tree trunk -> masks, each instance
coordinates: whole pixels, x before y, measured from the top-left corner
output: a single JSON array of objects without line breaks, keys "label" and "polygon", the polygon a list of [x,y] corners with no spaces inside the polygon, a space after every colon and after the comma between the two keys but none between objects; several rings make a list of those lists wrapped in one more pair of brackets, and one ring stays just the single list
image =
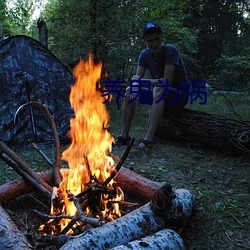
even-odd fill
[{"label": "tree trunk", "polygon": [[37,25],[37,26],[39,30],[39,42],[43,44],[47,49],[48,46],[48,30],[46,24],[43,20],[39,19],[38,18]]},{"label": "tree trunk", "polygon": [[188,109],[184,109],[174,114],[163,117],[158,127],[155,135],[160,138],[182,142],[196,145],[199,144],[208,148],[215,149],[223,152],[246,153],[250,153],[250,121],[246,121],[224,117]]},{"label": "tree trunk", "polygon": [[18,230],[16,226],[5,211],[0,204],[0,249],[11,250],[23,250],[32,249],[27,240],[22,233]]}]

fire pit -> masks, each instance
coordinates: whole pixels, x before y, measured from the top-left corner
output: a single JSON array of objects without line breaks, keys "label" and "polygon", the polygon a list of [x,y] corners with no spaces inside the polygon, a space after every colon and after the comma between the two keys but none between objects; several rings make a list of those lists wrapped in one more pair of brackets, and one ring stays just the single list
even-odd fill
[{"label": "fire pit", "polygon": [[[111,151],[114,140],[108,129],[109,116],[100,93],[100,87],[101,63],[94,65],[91,55],[85,63],[82,59],[74,69],[75,83],[72,87],[70,97],[70,103],[76,115],[70,121],[71,129],[69,133],[72,143],[62,154],[62,159],[68,163],[68,169],[60,169],[60,146],[53,118],[45,106],[32,102],[28,103],[43,109],[47,115],[51,124],[55,139],[57,152],[57,159],[54,165],[53,179],[46,174],[40,176],[32,171],[30,167],[2,142],[0,142],[1,158],[23,177],[25,181],[31,184],[43,194],[45,198],[50,199],[50,213],[46,214],[36,210],[34,211],[36,215],[48,220],[39,227],[40,232],[44,234],[46,244],[50,243],[61,249],[112,249],[120,245],[120,249],[126,249],[124,244],[129,244],[129,249],[138,249],[142,245],[155,247],[159,245],[159,250],[168,247],[172,249],[185,249],[181,238],[176,232],[185,225],[186,221],[192,214],[194,203],[194,196],[187,190],[181,189],[173,190],[169,185],[163,186],[141,177],[121,167],[125,160],[133,144],[133,139],[119,161],[115,163]],[[124,190],[128,193],[136,195],[139,199],[135,202],[124,201]],[[122,211],[121,207],[134,207],[135,211]],[[9,191],[2,188],[2,194]],[[48,185],[50,181],[54,185]],[[135,207],[138,202],[139,207]]]}]

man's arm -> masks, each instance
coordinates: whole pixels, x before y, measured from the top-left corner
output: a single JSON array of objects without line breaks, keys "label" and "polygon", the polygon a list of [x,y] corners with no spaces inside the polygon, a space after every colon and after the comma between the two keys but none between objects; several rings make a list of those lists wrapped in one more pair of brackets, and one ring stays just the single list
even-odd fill
[{"label": "man's arm", "polygon": [[146,69],[144,67],[138,66],[136,73],[136,74],[133,78],[133,80],[137,80],[137,79],[141,78],[146,81],[150,81],[152,86],[155,86],[156,84],[160,84],[159,80],[162,81],[163,84],[166,84],[166,80],[168,80],[168,85],[171,85],[172,83],[176,65],[165,65],[164,73],[164,77],[163,78],[155,79],[144,79],[143,76],[145,75],[145,71]]},{"label": "man's arm", "polygon": [[142,78],[143,78],[145,74],[146,68],[143,67],[138,65],[136,72],[136,75]]}]

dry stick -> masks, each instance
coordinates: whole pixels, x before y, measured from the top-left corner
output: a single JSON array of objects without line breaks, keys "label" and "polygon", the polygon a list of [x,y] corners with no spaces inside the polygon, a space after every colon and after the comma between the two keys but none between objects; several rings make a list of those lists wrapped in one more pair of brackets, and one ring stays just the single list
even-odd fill
[{"label": "dry stick", "polygon": [[[85,200],[83,206],[82,205],[81,209],[83,212],[89,205],[91,203],[98,193],[98,192],[99,191],[95,190],[91,193],[89,193],[90,196],[86,199]],[[62,230],[60,234],[66,234],[72,227],[76,222],[78,220],[74,219],[70,221],[66,227]],[[75,200],[80,199],[77,197],[75,197]],[[76,203],[75,204],[76,206]]]},{"label": "dry stick", "polygon": [[54,220],[68,219],[72,219],[76,218],[74,216],[60,215],[51,215],[45,214],[35,209],[31,211],[37,216],[41,218],[49,220],[53,219]]},{"label": "dry stick", "polygon": [[76,207],[78,211],[77,221],[78,220],[79,220],[83,222],[84,223],[89,224],[95,227],[100,226],[106,223],[104,223],[104,222],[96,218],[91,218],[83,215],[83,211],[79,202],[79,198],[78,200],[73,194],[73,200]]},{"label": "dry stick", "polygon": [[84,161],[87,171],[90,181],[94,181],[96,182],[99,180],[97,180],[95,175],[93,176],[91,172],[89,162],[87,156],[84,155]]},{"label": "dry stick", "polygon": [[47,116],[48,119],[51,126],[54,137],[56,149],[56,159],[53,170],[54,170],[55,186],[59,187],[60,181],[61,183],[62,177],[60,171],[60,163],[61,159],[60,152],[60,143],[55,123],[54,118],[51,114],[48,108],[43,104],[38,102],[32,101],[29,102],[24,104],[20,106],[16,112],[15,116],[15,118],[17,114],[24,106],[28,105],[32,105],[43,110]]},{"label": "dry stick", "polygon": [[[119,171],[128,155],[132,147],[135,140],[134,137],[130,142],[125,151],[123,155],[115,168],[115,170],[111,172],[110,176],[104,181],[103,185],[107,185],[116,175],[118,171]],[[75,223],[73,220],[62,230],[61,234],[66,234]],[[85,207],[80,209],[85,210],[89,203],[95,198],[97,191],[94,191],[92,195],[88,198],[88,201],[87,204],[84,206]],[[79,194],[75,197],[77,198],[81,196],[85,193],[83,192]],[[89,191],[88,189],[87,193]]]},{"label": "dry stick", "polygon": [[86,168],[89,179],[91,180],[92,176],[91,172],[90,167],[87,156],[84,155],[84,161]]},{"label": "dry stick", "polygon": [[[83,211],[79,210],[78,213],[78,215],[76,216],[58,215],[48,215],[41,212],[37,210],[32,210],[36,216],[49,220],[54,220],[69,219],[74,220],[74,222],[78,221],[82,221],[84,223],[89,224],[95,227],[97,226],[101,226],[102,224],[102,223],[99,219],[87,217],[80,213]],[[80,205],[76,205],[76,206],[78,210]],[[79,204],[79,202],[77,203]]]},{"label": "dry stick", "polygon": [[116,194],[116,192],[113,192],[115,191],[99,183],[95,183],[95,184],[89,187],[82,192],[76,195],[76,198],[79,198],[85,195],[88,195],[94,192],[98,192],[98,191],[103,194]]},{"label": "dry stick", "polygon": [[5,145],[3,141],[0,141],[0,149],[9,157],[21,167],[21,169],[29,175],[39,183],[47,190],[51,193],[52,193],[52,187],[40,178],[39,177],[22,159],[16,155],[14,151],[12,151],[9,147]]},{"label": "dry stick", "polygon": [[122,166],[126,159],[134,143],[135,139],[133,137],[130,142],[125,151],[120,160],[115,168],[116,169],[112,171],[109,177],[105,180],[103,184],[106,185],[114,178]]},{"label": "dry stick", "polygon": [[1,152],[0,154],[0,158],[4,161],[12,168],[27,182],[32,185],[39,191],[47,198],[50,199],[51,193],[39,183],[33,178],[18,166],[17,164],[7,157],[7,155]]}]

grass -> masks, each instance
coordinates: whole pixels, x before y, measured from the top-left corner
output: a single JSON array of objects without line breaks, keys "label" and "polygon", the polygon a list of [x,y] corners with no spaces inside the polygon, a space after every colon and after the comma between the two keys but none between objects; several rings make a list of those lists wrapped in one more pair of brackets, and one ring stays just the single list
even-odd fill
[{"label": "grass", "polygon": [[[145,151],[139,151],[133,148],[125,162],[124,166],[148,178],[158,182],[171,184],[174,188],[186,188],[194,192],[198,200],[197,212],[188,223],[181,235],[189,249],[250,249],[249,226],[250,209],[249,196],[250,186],[249,182],[250,172],[250,157],[246,155],[235,155],[208,150],[200,146],[196,146],[184,144],[178,144],[172,141],[164,141],[158,139],[155,148]],[[250,98],[232,97],[226,101],[224,97],[218,96],[209,96],[207,105],[202,105],[194,104],[187,107],[219,115],[237,118],[239,116],[246,120],[250,120],[250,109],[249,111]],[[148,122],[148,106],[140,105],[137,109],[131,130],[131,135],[135,137],[137,141],[142,138],[146,130]],[[35,171],[43,171],[47,169],[47,165],[34,149],[30,148],[15,148],[15,152],[31,165]],[[110,131],[115,136],[119,135],[120,131],[121,117],[121,110],[117,109],[114,102],[107,105],[110,112]],[[12,169],[2,162],[0,162],[0,184],[4,183],[16,178],[17,176]],[[46,145],[42,148],[52,160],[54,156],[54,147]],[[123,154],[125,147],[113,148],[113,153],[119,156]],[[229,102],[233,106],[227,106]],[[63,151],[67,145],[62,148]]]}]

